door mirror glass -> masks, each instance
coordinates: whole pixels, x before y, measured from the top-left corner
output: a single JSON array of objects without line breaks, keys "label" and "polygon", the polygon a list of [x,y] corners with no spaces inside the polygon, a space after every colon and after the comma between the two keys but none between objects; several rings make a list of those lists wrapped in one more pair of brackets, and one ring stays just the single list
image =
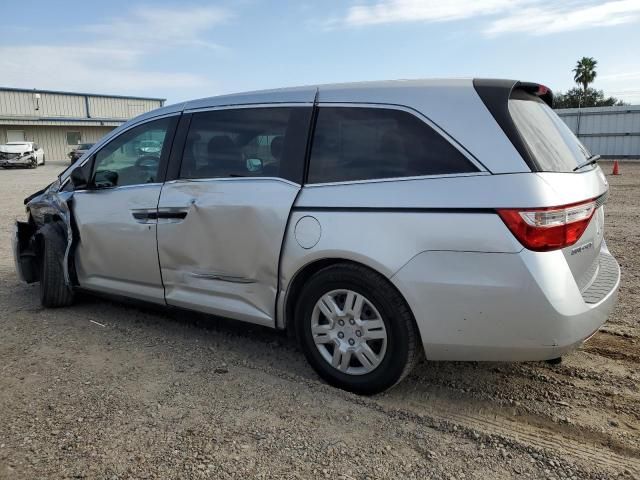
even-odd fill
[{"label": "door mirror glass", "polygon": [[70,180],[75,190],[87,188],[88,184],[88,180],[86,175],[83,169],[78,167],[73,169],[70,175]]},{"label": "door mirror glass", "polygon": [[263,166],[263,161],[259,158],[248,158],[246,161],[246,166],[248,171],[251,172],[258,172],[262,170]]},{"label": "door mirror glass", "polygon": [[118,172],[111,170],[101,170],[96,173],[94,180],[94,184],[95,188],[99,189],[104,188],[110,188],[118,185]]}]

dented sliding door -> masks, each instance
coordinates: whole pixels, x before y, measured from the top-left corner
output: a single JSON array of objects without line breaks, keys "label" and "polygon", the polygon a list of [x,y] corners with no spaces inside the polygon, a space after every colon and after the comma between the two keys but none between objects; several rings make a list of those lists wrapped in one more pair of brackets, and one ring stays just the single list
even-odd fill
[{"label": "dented sliding door", "polygon": [[274,327],[280,252],[291,208],[301,187],[314,92],[310,92],[309,104],[273,104],[215,108],[190,114],[188,133],[184,132],[182,155],[174,166],[175,178],[167,181],[163,187],[158,207],[158,249],[165,297],[168,304]]},{"label": "dented sliding door", "polygon": [[159,256],[167,304],[265,325],[273,325],[280,250],[290,210],[300,186],[282,179],[253,178],[229,178],[204,180],[179,180],[166,183],[162,191],[158,211],[158,236]]}]

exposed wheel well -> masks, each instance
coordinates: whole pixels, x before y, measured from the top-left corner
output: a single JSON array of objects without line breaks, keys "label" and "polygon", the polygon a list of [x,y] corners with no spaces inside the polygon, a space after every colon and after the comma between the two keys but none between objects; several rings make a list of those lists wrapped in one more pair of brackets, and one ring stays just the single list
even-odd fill
[{"label": "exposed wheel well", "polygon": [[[285,327],[289,335],[295,336],[296,323],[293,319],[297,300],[300,292],[308,279],[317,272],[324,268],[335,265],[349,264],[356,265],[367,269],[379,275],[384,276],[381,273],[365,264],[356,261],[339,258],[328,258],[326,259],[317,260],[306,265],[295,274],[288,289],[285,301],[284,315]],[[387,282],[396,290],[405,302],[410,312],[413,313],[404,296],[391,281]],[[419,328],[417,333],[420,335]]]},{"label": "exposed wheel well", "polygon": [[[30,216],[30,223],[32,223],[35,229],[33,236],[33,244],[35,266],[38,268],[42,260],[44,239],[45,236],[55,236],[60,238],[62,242],[66,244],[66,229],[59,215],[55,214],[48,219],[48,222],[38,228],[32,218]],[[37,270],[37,281],[40,281],[39,274],[39,267]]]}]

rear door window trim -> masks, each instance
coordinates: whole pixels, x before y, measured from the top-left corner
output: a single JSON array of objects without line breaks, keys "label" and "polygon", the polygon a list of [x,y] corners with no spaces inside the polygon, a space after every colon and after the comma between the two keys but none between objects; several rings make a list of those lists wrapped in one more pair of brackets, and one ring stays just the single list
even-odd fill
[{"label": "rear door window trim", "polygon": [[[282,177],[263,176],[247,177],[224,177],[196,178],[192,179],[180,178],[180,173],[184,156],[184,152],[186,145],[186,141],[194,114],[218,111],[265,108],[306,108],[312,110],[310,114],[310,121],[313,126],[316,109],[315,107],[316,103],[314,102],[281,102],[226,105],[220,105],[189,109],[186,109],[182,112],[183,118],[188,117],[188,121],[184,123],[181,121],[177,127],[175,138],[178,139],[178,144],[174,143],[174,148],[178,147],[174,155],[173,148],[170,157],[165,182],[192,181],[202,181],[225,180],[230,181],[255,180],[259,179],[268,180],[280,180],[291,185],[295,185],[299,187],[303,185],[304,176],[308,167],[308,150],[304,152],[302,175],[298,181]],[[312,128],[308,128],[306,134],[305,145],[309,146],[311,141]]]}]

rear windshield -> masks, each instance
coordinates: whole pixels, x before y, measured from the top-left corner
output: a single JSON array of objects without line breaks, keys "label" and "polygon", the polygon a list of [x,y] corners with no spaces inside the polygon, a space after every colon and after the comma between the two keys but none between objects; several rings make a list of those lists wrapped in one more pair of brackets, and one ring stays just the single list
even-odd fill
[{"label": "rear windshield", "polygon": [[572,172],[576,167],[591,157],[590,153],[567,126],[546,103],[537,97],[516,89],[509,100],[509,112],[519,132],[537,164],[539,171],[558,172]]}]

